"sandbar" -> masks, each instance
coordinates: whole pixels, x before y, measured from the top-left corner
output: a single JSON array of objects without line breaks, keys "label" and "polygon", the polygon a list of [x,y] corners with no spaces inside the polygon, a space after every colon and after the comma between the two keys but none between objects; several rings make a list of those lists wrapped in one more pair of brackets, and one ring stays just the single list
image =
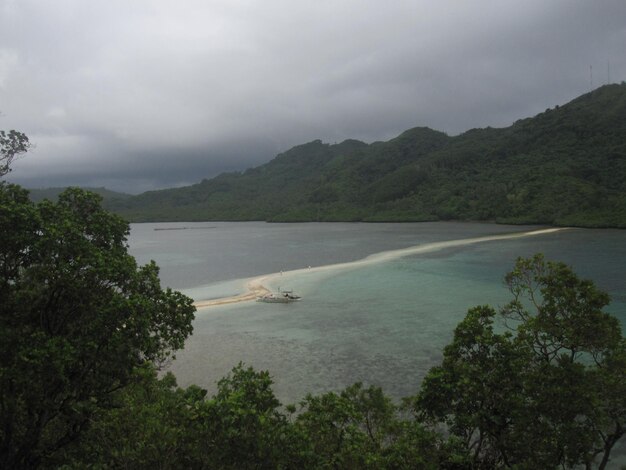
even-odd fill
[{"label": "sandbar", "polygon": [[427,243],[406,248],[381,252],[370,255],[360,260],[306,268],[267,274],[250,279],[246,279],[244,283],[244,292],[238,295],[194,302],[194,306],[199,309],[236,303],[253,301],[271,291],[265,286],[269,281],[284,275],[294,275],[307,273],[356,268],[393,260],[412,255],[432,252],[453,247],[465,246],[473,244],[499,240],[503,240],[534,236],[557,232],[567,228],[561,227],[529,231],[470,238]]}]

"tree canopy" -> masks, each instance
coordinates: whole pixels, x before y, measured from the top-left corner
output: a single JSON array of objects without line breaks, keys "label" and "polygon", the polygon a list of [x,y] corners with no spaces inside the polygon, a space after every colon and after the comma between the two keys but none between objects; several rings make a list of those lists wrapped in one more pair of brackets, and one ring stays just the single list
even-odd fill
[{"label": "tree canopy", "polygon": [[[626,344],[617,319],[601,310],[610,302],[608,295],[596,288],[591,281],[579,279],[569,267],[562,263],[546,262],[540,254],[528,259],[518,259],[514,269],[505,279],[514,299],[498,313],[489,306],[474,307],[455,330],[453,342],[445,348],[443,363],[429,372],[415,401],[415,411],[418,417],[434,424],[445,424],[452,434],[463,440],[475,468],[572,468],[579,466],[605,468],[614,445],[624,435],[626,419]],[[505,321],[506,327],[495,328],[497,317]]]},{"label": "tree canopy", "polygon": [[129,228],[126,222],[102,209],[99,196],[77,189],[69,189],[62,194],[57,203],[46,201],[36,205],[29,201],[27,191],[3,182],[0,186],[0,468],[14,468],[36,466],[45,458],[76,439],[98,409],[110,407],[112,393],[130,382],[135,368],[148,361],[157,364],[168,358],[174,350],[181,348],[186,337],[191,333],[194,308],[190,299],[177,292],[161,288],[155,263],[138,267],[133,257],[128,254],[126,240]]},{"label": "tree canopy", "polygon": [[27,136],[21,132],[13,130],[8,131],[0,130],[0,176],[3,176],[12,170],[10,167],[15,158],[24,153],[30,148],[30,142]]}]

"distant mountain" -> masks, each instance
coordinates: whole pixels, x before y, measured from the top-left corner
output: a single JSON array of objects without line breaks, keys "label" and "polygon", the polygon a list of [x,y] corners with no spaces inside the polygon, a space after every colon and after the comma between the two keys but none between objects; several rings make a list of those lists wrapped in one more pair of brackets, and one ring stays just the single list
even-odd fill
[{"label": "distant mountain", "polygon": [[[29,197],[34,202],[39,202],[45,199],[56,201],[60,193],[66,189],[65,187],[54,187],[56,188],[34,189],[29,189]],[[102,187],[92,188],[94,187],[85,187],[82,189],[85,189],[100,195],[103,199],[103,205],[107,205],[109,202],[122,200],[131,197],[131,195],[123,193],[112,191]]]},{"label": "distant mountain", "polygon": [[484,220],[508,223],[534,223],[602,227],[626,227],[626,84],[602,86],[562,106],[549,109],[534,117],[520,120],[506,128],[473,129],[455,137],[427,128],[410,129],[391,141],[368,144],[351,139],[332,146],[318,140],[292,148],[266,164],[241,172],[227,173],[191,186],[151,192],[110,201],[108,206],[132,221],[266,220],[271,221],[381,221]]}]

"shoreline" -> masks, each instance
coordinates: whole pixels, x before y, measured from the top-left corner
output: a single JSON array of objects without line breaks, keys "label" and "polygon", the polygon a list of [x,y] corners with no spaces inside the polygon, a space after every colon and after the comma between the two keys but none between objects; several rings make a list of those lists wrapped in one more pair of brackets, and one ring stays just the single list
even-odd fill
[{"label": "shoreline", "polygon": [[275,273],[271,273],[245,280],[243,293],[233,296],[197,301],[193,305],[198,309],[203,309],[236,303],[254,301],[259,297],[271,292],[264,284],[281,276],[355,268],[383,262],[417,254],[428,253],[448,248],[471,245],[484,242],[520,238],[558,232],[569,229],[567,227],[555,227],[551,228],[505,234],[427,243],[406,248],[375,253],[359,260],[320,266],[303,268]]}]

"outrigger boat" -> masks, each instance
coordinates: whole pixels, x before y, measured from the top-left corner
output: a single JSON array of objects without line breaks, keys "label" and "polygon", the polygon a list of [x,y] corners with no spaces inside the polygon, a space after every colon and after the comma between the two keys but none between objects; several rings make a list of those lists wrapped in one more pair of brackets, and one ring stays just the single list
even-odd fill
[{"label": "outrigger boat", "polygon": [[300,296],[294,294],[293,291],[289,290],[280,291],[280,288],[278,293],[269,293],[263,296],[257,298],[257,302],[272,303],[289,303],[301,300]]}]

